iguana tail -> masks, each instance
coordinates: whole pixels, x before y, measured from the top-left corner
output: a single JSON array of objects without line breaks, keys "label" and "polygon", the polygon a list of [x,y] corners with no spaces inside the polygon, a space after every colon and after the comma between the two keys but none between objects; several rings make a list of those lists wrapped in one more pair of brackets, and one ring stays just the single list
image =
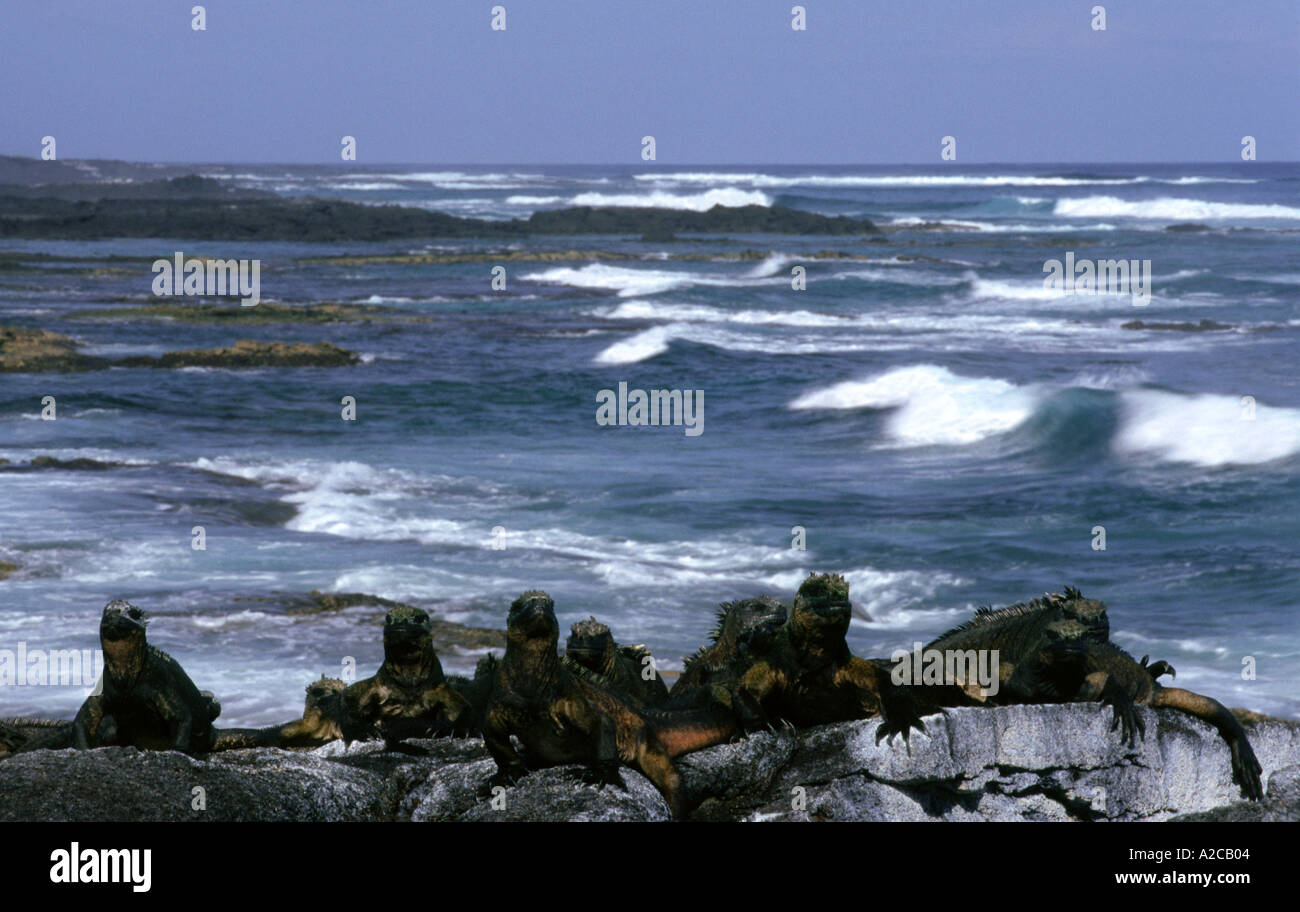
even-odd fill
[{"label": "iguana tail", "polygon": [[228,750],[261,747],[278,746],[280,726],[259,729],[240,728],[222,729],[213,729],[214,736],[211,751],[215,752]]},{"label": "iguana tail", "polygon": [[1262,769],[1250,745],[1244,730],[1230,711],[1216,700],[1181,688],[1166,688],[1157,686],[1150,698],[1149,705],[1153,707],[1169,707],[1197,717],[1213,725],[1230,747],[1234,778],[1242,788],[1243,794],[1251,800],[1260,800],[1264,796],[1260,777]]},{"label": "iguana tail", "polygon": [[662,744],[670,757],[676,757],[682,754],[729,742],[743,735],[743,730],[734,715],[711,709],[660,711],[648,710],[644,712],[647,724]]}]

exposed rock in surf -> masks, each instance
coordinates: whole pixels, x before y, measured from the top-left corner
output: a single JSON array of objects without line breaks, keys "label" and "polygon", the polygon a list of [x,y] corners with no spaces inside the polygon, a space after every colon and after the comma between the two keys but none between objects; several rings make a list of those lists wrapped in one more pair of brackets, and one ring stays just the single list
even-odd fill
[{"label": "exposed rock in surf", "polygon": [[72,191],[0,187],[0,237],[66,238],[181,237],[197,240],[377,241],[404,238],[526,237],[532,235],[622,234],[663,236],[687,233],[763,233],[797,235],[870,235],[878,232],[871,220],[825,215],[778,206],[716,206],[706,211],[625,207],[580,207],[534,212],[528,219],[494,220],[467,218],[405,206],[372,206],[333,200],[268,197],[251,192],[221,195],[209,179],[194,176],[134,187],[129,195],[112,196],[111,184],[77,184]]},{"label": "exposed rock in surf", "polygon": [[[278,592],[266,595],[239,596],[234,601],[242,603],[256,602],[262,604],[277,605],[289,615],[309,615],[334,613],[351,608],[363,607],[379,609],[368,619],[381,624],[385,612],[394,607],[413,607],[405,603],[365,593],[338,593],[313,590],[307,593]],[[454,649],[473,651],[505,648],[505,630],[464,625],[434,616],[431,620],[435,649],[439,651]]]},{"label": "exposed rock in surf", "polygon": [[256,306],[202,304],[148,304],[137,306],[103,308],[77,311],[69,315],[71,319],[164,320],[187,323],[225,325],[230,324],[251,325],[285,323],[325,324],[332,323],[356,323],[376,321],[429,322],[431,318],[402,312],[394,308],[360,304],[324,303],[307,306],[288,305],[264,301]]},{"label": "exposed rock in surf", "polygon": [[1202,319],[1198,322],[1168,322],[1133,320],[1121,324],[1121,328],[1127,330],[1157,330],[1191,332],[1222,331],[1234,329],[1233,325],[1220,323],[1209,319]]},{"label": "exposed rock in surf", "polygon": [[114,366],[173,368],[195,366],[234,368],[280,367],[332,367],[353,365],[361,360],[355,353],[326,342],[312,343],[293,343],[241,340],[227,348],[172,351],[158,356],[136,356],[115,360],[88,357],[78,353],[76,343],[69,337],[42,330],[0,326],[0,371],[17,372],[82,371]]},{"label": "exposed rock in surf", "polygon": [[91,369],[105,363],[100,359],[89,358],[77,352],[76,343],[69,337],[44,330],[16,327],[0,326],[0,372],[78,371]]}]

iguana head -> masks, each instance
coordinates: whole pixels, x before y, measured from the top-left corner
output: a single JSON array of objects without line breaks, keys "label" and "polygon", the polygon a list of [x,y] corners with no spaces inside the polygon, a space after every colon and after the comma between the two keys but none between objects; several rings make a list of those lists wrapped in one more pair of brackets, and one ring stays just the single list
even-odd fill
[{"label": "iguana head", "polygon": [[1087,638],[1096,642],[1106,642],[1109,638],[1109,624],[1106,605],[1099,600],[1083,597],[1078,590],[1067,586],[1065,588],[1062,612],[1064,618],[1077,621],[1085,628]]},{"label": "iguana head", "polygon": [[142,643],[145,639],[146,615],[141,609],[124,600],[113,600],[105,606],[101,619],[100,631],[101,639],[116,642],[126,640],[137,640]]},{"label": "iguana head", "polygon": [[342,680],[323,676],[317,681],[313,682],[306,687],[306,698],[304,712],[304,718],[314,715],[334,718],[342,708],[342,694],[346,686]]},{"label": "iguana head", "polygon": [[847,632],[851,615],[851,607],[848,582],[840,574],[811,574],[800,586],[794,601],[792,620],[805,631],[827,634]]},{"label": "iguana head", "polygon": [[507,622],[507,642],[522,642],[528,640],[549,641],[553,650],[558,642],[559,626],[554,613],[554,602],[548,594],[542,591],[535,590],[522,593],[510,606]]},{"label": "iguana head", "polygon": [[761,650],[775,635],[786,622],[789,614],[787,607],[775,598],[767,595],[723,604],[719,612],[719,624],[712,637],[716,643],[740,644],[752,650]]},{"label": "iguana head", "polygon": [[1044,649],[1054,655],[1082,656],[1087,650],[1089,643],[1093,641],[1093,632],[1088,625],[1072,618],[1062,618],[1051,623],[1044,629]]},{"label": "iguana head", "polygon": [[124,600],[113,600],[106,605],[101,618],[100,635],[106,670],[117,680],[129,681],[134,679],[144,666],[146,659],[146,615],[142,610]]},{"label": "iguana head", "polygon": [[616,644],[608,627],[597,621],[593,616],[589,620],[576,622],[572,627],[570,635],[566,643],[565,655],[583,666],[599,673],[606,673],[613,664],[616,657]]},{"label": "iguana head", "polygon": [[384,634],[385,661],[389,663],[404,664],[418,660],[432,650],[432,625],[429,615],[424,610],[408,606],[398,606],[390,609],[385,618]]}]

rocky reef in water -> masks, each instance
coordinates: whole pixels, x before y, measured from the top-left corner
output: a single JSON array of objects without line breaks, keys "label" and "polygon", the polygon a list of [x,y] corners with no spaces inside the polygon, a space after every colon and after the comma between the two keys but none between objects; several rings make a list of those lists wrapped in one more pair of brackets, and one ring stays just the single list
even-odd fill
[{"label": "rocky reef in water", "polygon": [[108,359],[81,354],[70,337],[39,329],[0,326],[0,372],[82,371],[118,367],[174,368],[196,366],[228,368],[290,367],[336,367],[356,364],[361,360],[355,353],[328,342],[311,343],[241,340],[225,348],[183,350],[164,353],[159,356],[134,356],[117,359]]},{"label": "rocky reef in water", "polygon": [[[1300,820],[1300,723],[1242,714],[1268,785],[1263,802],[1245,802],[1231,779],[1227,750],[1213,728],[1175,712],[1138,707],[1146,722],[1147,739],[1128,749],[1110,729],[1111,710],[1090,703],[957,709],[925,719],[930,733],[913,736],[911,747],[875,743],[876,720],[818,726],[799,733],[767,733],[683,756],[678,761],[689,794],[699,803],[691,819],[768,821],[1021,820]],[[0,761],[0,820],[423,821],[667,821],[669,809],[650,782],[628,767],[620,770],[625,788],[584,786],[571,766],[533,772],[505,793],[505,808],[496,809],[476,791],[496,768],[479,739],[410,742],[429,752],[422,756],[384,752],[380,742],[330,745],[302,752],[260,748],[193,758],[183,754],[112,747],[87,752],[37,750]],[[206,810],[192,809],[194,786],[205,789]]]},{"label": "rocky reef in water", "polygon": [[535,212],[528,219],[494,220],[459,217],[439,212],[394,205],[377,206],[315,198],[283,198],[262,191],[238,190],[213,179],[193,176],[126,184],[76,183],[27,186],[0,183],[0,238],[96,239],[126,237],[237,241],[273,240],[319,242],[376,241],[410,238],[477,238],[609,234],[640,235],[652,240],[673,241],[678,233],[820,235],[875,235],[878,230],[870,220],[825,215],[779,206],[714,207],[706,211],[626,207],[576,207]]}]

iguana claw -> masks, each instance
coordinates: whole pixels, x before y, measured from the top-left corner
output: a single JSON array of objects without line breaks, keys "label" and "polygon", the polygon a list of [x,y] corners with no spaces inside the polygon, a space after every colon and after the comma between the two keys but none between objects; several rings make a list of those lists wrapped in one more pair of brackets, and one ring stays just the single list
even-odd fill
[{"label": "iguana claw", "polygon": [[1176,679],[1176,670],[1172,665],[1162,659],[1148,666],[1149,655],[1144,655],[1141,660],[1140,665],[1147,670],[1153,680],[1157,680],[1161,676],[1167,674],[1173,679]]},{"label": "iguana claw", "polygon": [[487,779],[476,791],[479,798],[489,798],[494,797],[493,793],[496,787],[510,788],[515,786],[522,776],[517,776],[505,771],[499,771]]},{"label": "iguana claw", "polygon": [[1113,718],[1110,731],[1121,730],[1121,743],[1125,743],[1130,747],[1135,747],[1138,734],[1145,739],[1145,724],[1141,716],[1137,711],[1132,700],[1125,695],[1108,695],[1102,698],[1101,703],[1112,707],[1113,713]]},{"label": "iguana claw", "polygon": [[572,777],[583,784],[602,788],[607,785],[613,786],[623,791],[627,791],[627,787],[620,774],[617,762],[610,764],[600,763],[580,769],[572,773]]}]

